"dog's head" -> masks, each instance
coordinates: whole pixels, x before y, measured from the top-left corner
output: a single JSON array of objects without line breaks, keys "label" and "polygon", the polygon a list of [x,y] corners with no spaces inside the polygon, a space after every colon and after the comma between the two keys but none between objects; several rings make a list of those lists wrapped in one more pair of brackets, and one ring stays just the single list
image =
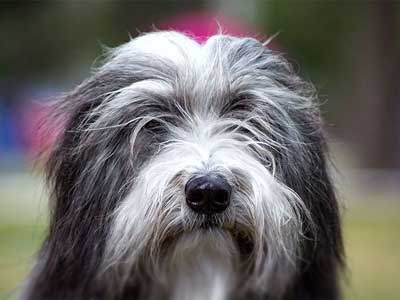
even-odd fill
[{"label": "dog's head", "polygon": [[172,32],[159,32],[141,36],[111,51],[105,63],[91,77],[65,98],[61,109],[66,126],[49,160],[48,171],[55,201],[48,245],[55,252],[68,247],[63,262],[73,258],[78,266],[65,266],[72,273],[83,264],[88,274],[98,272],[99,268],[115,277],[124,284],[131,280],[136,269],[159,282],[167,282],[171,273],[183,269],[185,274],[208,263],[216,274],[219,267],[226,274],[236,274],[225,280],[240,282],[250,290],[273,290],[279,294],[304,257],[303,252],[312,248],[318,236],[317,228],[332,214],[336,215],[334,197],[326,171],[323,139],[318,111],[315,106],[313,89],[299,78],[285,60],[254,39],[220,35],[212,37],[203,46],[183,35]]}]

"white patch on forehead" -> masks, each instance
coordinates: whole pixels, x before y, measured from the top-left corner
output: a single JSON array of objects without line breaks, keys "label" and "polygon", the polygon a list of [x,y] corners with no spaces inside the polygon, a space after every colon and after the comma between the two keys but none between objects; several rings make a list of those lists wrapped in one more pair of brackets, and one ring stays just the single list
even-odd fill
[{"label": "white patch on forehead", "polygon": [[173,62],[178,63],[186,60],[190,57],[195,57],[199,56],[201,47],[197,42],[182,34],[175,32],[156,32],[140,36],[113,50],[112,55],[113,61],[117,60],[117,62],[121,61],[125,62],[135,58],[139,54],[144,54],[153,56],[157,58],[167,59]]}]

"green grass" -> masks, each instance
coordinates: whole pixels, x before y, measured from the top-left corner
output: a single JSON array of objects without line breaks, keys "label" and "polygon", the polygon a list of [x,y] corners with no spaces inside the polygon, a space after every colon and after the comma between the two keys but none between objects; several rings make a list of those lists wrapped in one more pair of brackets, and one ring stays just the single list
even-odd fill
[{"label": "green grass", "polygon": [[345,241],[345,245],[347,253],[348,271],[347,275],[348,281],[345,287],[345,299],[351,299],[374,300],[380,299],[391,300],[400,299],[400,207],[389,207],[372,210],[364,207],[353,208],[345,219],[344,227]]},{"label": "green grass", "polygon": [[36,225],[24,225],[20,226],[10,225],[0,226],[0,299],[16,299],[15,294],[17,288],[22,282],[34,260],[34,255],[39,247],[42,239],[42,234],[44,230],[44,226]]},{"label": "green grass", "polygon": [[[344,279],[344,291],[345,299],[378,300],[376,299],[393,300],[400,299],[400,203],[391,206],[364,204],[359,203],[347,209],[344,221],[345,244],[347,253],[348,270]],[[7,201],[0,203],[0,216],[5,216],[0,219],[0,299],[16,299],[15,291],[26,275],[33,261],[34,255],[39,247],[45,231],[43,212],[41,215],[37,204],[27,205],[21,203],[29,200],[32,194],[25,189],[18,194],[18,189],[14,189],[14,193],[9,192]],[[29,217],[19,215],[28,210]]]}]

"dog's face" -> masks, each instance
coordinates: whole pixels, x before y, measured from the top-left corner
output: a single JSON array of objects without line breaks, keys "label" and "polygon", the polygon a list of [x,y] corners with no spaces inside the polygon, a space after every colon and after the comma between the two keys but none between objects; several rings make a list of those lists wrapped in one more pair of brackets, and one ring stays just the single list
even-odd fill
[{"label": "dog's face", "polygon": [[[288,63],[256,40],[214,35],[203,46],[178,33],[161,32],[141,36],[112,51],[106,63],[87,81],[66,97],[63,109],[67,113],[66,130],[49,162],[49,176],[53,183],[56,202],[53,219],[60,220],[53,228],[65,242],[71,240],[72,248],[78,243],[89,252],[86,257],[94,260],[93,265],[101,265],[101,274],[110,274],[120,289],[136,280],[148,281],[161,287],[169,286],[174,297],[186,298],[187,293],[194,295],[199,286],[215,297],[237,290],[252,292],[281,294],[292,277],[299,261],[306,241],[314,238],[313,198],[324,192],[313,183],[318,176],[324,181],[326,177],[319,117],[313,103],[313,90],[295,75]],[[68,228],[80,228],[73,238]]]}]

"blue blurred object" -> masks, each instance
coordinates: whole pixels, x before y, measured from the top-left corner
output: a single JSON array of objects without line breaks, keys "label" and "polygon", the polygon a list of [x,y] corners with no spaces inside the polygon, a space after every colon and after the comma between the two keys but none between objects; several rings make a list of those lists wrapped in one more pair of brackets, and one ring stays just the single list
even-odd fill
[{"label": "blue blurred object", "polygon": [[21,138],[18,132],[18,127],[17,120],[15,112],[4,104],[4,102],[0,100],[0,158],[4,158],[6,156],[13,155],[21,151]]}]

